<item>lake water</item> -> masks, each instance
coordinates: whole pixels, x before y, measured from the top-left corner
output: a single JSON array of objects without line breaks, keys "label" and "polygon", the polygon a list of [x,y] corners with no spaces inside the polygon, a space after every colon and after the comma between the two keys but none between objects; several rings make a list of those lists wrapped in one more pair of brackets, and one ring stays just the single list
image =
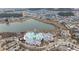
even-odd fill
[{"label": "lake water", "polygon": [[24,31],[37,29],[38,30],[51,30],[55,28],[55,26],[53,25],[48,24],[40,22],[36,20],[32,19],[28,20],[27,20],[21,23],[17,22],[18,23],[10,23],[9,25],[5,24],[0,24],[0,32],[23,32]]}]

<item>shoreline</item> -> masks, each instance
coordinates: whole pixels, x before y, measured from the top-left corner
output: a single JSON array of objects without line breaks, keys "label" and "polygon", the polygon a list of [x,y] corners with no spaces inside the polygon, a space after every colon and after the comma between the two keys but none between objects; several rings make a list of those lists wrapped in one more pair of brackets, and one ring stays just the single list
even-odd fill
[{"label": "shoreline", "polygon": [[[23,18],[7,18],[9,19],[5,18],[7,19],[2,19],[1,21],[0,19],[0,24],[6,24],[8,21],[9,25],[11,23],[19,22],[17,23],[22,22],[23,22],[30,19],[31,18],[25,18],[21,17]],[[5,20],[8,19],[7,20],[7,21]]]}]

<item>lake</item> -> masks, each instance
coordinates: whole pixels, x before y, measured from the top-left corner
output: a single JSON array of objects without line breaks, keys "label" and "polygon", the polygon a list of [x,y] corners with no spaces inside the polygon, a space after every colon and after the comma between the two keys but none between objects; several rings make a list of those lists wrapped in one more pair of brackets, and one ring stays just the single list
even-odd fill
[{"label": "lake", "polygon": [[24,31],[37,29],[38,30],[50,30],[55,29],[55,26],[53,25],[48,24],[44,23],[38,21],[33,19],[30,19],[23,22],[19,22],[11,23],[9,25],[5,24],[0,24],[0,32],[24,32]]}]

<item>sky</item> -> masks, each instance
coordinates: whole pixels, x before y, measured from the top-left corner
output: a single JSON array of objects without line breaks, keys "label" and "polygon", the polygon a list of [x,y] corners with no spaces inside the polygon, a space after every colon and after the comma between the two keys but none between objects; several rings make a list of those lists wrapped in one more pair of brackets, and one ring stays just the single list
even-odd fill
[{"label": "sky", "polygon": [[0,7],[3,8],[15,8],[16,7],[17,8],[22,7],[23,8],[27,8],[25,7],[29,8],[32,7],[30,8],[38,7],[36,8],[40,7],[45,8],[46,7],[50,8],[51,7],[56,7],[54,8],[62,7],[63,8],[65,7],[68,8],[66,7],[70,8],[75,7],[73,8],[78,8],[79,6],[79,2],[76,2],[79,0],[0,0]]}]

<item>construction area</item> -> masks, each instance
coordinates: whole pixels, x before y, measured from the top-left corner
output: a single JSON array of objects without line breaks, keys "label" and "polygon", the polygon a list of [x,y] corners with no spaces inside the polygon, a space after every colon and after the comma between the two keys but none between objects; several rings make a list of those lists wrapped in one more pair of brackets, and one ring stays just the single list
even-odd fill
[{"label": "construction area", "polygon": [[[70,13],[71,16],[69,16],[68,12],[66,15],[62,16],[63,14],[59,13],[62,11],[58,10],[48,11],[48,9],[44,10],[46,9],[41,9],[43,10],[43,14],[42,12],[40,13],[37,12],[41,10],[38,9],[37,11],[35,8],[35,12],[34,10],[30,9],[26,11],[24,11],[24,8],[22,12],[17,14],[13,17],[8,16],[5,18],[2,17],[4,16],[1,16],[0,21],[0,51],[79,51],[79,23],[78,19],[77,21],[72,20],[77,18],[74,18],[79,16],[76,13],[75,14],[73,9],[71,10],[75,15],[76,16],[72,15],[71,14],[73,14],[68,11]],[[50,17],[48,18],[49,13],[51,15],[54,14],[51,19]],[[16,15],[19,16],[18,14],[20,14],[20,17],[15,17]],[[62,13],[64,12],[65,14],[67,11],[63,11]],[[61,16],[58,16],[57,13],[61,15]],[[14,15],[11,12],[12,16]],[[33,14],[33,10],[34,12]],[[47,11],[48,13],[46,13]],[[74,19],[71,19],[72,18]],[[4,20],[1,20],[2,19]]]}]

